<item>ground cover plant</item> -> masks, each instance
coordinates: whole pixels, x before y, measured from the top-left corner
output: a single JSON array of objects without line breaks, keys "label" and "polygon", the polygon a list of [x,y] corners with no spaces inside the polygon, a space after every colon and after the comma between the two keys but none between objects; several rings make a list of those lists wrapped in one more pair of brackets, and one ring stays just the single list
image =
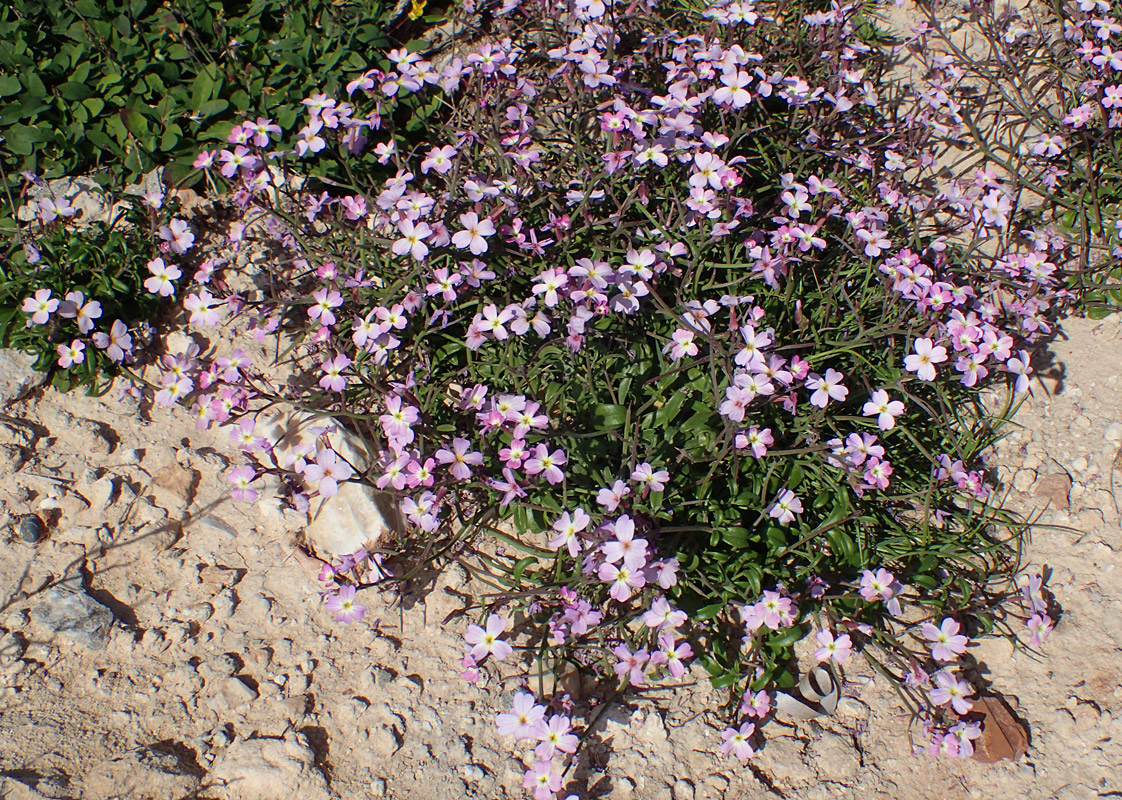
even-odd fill
[{"label": "ground cover plant", "polygon": [[[459,15],[454,45],[435,54],[397,47],[336,90],[311,93],[291,126],[241,122],[193,165],[230,198],[237,220],[175,252],[144,282],[148,293],[175,295],[190,327],[277,342],[291,380],[282,381],[243,350],[165,353],[155,401],[188,405],[202,427],[226,425],[243,445],[246,461],[229,472],[234,499],[252,503],[270,486],[300,510],[358,480],[395,496],[410,525],[373,553],[361,551],[322,570],[324,608],[346,624],[363,619],[362,591],[405,585],[421,568],[461,562],[489,591],[465,611],[463,679],[477,683],[523,678],[496,724],[525,757],[525,788],[541,798],[559,791],[596,716],[584,697],[546,694],[542,673],[592,672],[616,693],[678,683],[696,661],[727,694],[721,750],[744,762],[764,743],[763,729],[811,663],[833,682],[858,655],[897,683],[921,722],[917,741],[933,754],[969,756],[980,730],[967,638],[996,630],[1038,646],[1053,625],[1039,575],[1017,579],[1020,524],[1003,511],[982,457],[1032,378],[1031,350],[1079,287],[1067,228],[1018,205],[1022,186],[985,162],[948,176],[938,157],[971,132],[963,107],[971,89],[954,57],[934,57],[916,92],[884,78],[892,64],[870,8],[820,5],[526,2]],[[378,462],[350,463],[324,439],[296,454],[268,438],[263,414],[284,401],[366,435]],[[37,290],[26,297],[27,325],[47,325],[56,310]],[[267,260],[247,258],[254,245],[273,248]]]},{"label": "ground cover plant", "polygon": [[0,125],[5,130],[3,148],[14,160],[9,189],[16,190],[19,170],[33,170],[48,178],[92,172],[101,182],[121,188],[121,179],[134,181],[154,167],[170,163],[178,181],[190,168],[199,138],[220,138],[236,119],[276,116],[285,127],[293,123],[297,103],[316,86],[334,90],[342,74],[364,67],[362,50],[387,47],[393,7],[375,0],[287,3],[271,0],[171,3],[134,0],[49,2],[45,0],[12,0],[0,8]]}]

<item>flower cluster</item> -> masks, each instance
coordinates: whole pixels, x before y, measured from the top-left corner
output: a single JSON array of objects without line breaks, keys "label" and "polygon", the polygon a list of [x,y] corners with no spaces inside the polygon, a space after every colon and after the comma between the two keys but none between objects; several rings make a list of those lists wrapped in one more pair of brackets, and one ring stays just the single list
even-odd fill
[{"label": "flower cluster", "polygon": [[[904,124],[888,107],[875,48],[861,39],[857,6],[758,12],[751,3],[717,0],[701,14],[671,15],[657,4],[524,2],[497,11],[493,34],[432,59],[398,48],[335,95],[313,94],[294,132],[261,118],[234,126],[223,148],[200,153],[195,166],[228,191],[237,217],[220,241],[204,244],[175,221],[159,231],[165,252],[147,265],[146,291],[180,301],[190,327],[218,326],[257,341],[283,337],[295,380],[279,385],[239,347],[203,355],[194,347],[161,357],[156,402],[189,406],[200,428],[226,428],[245,456],[227,475],[236,501],[258,502],[268,472],[288,505],[301,511],[356,480],[394,497],[423,552],[464,556],[463,525],[491,526],[501,547],[471,549],[475,570],[503,590],[478,604],[459,669],[469,683],[526,666],[536,651],[555,664],[571,661],[620,687],[679,681],[696,664],[742,698],[718,749],[742,761],[752,757],[795,642],[819,619],[814,659],[838,670],[856,653],[904,648],[903,583],[946,612],[917,629],[926,645],[903,654],[944,748],[966,753],[974,728],[945,724],[969,712],[972,689],[954,663],[964,653],[967,590],[957,577],[1010,569],[993,539],[989,487],[975,460],[993,433],[980,393],[986,387],[1030,390],[1030,345],[1048,332],[1048,315],[1063,303],[1059,249],[1044,229],[1017,237],[1010,186],[985,170],[935,190],[932,138],[964,125],[960,111],[930,93],[938,80],[955,89],[950,64],[929,75]],[[554,715],[522,692],[497,722],[500,734],[535,744],[524,786],[542,799],[557,791],[576,745],[571,711]],[[324,568],[324,602],[341,623],[363,619],[357,586],[395,581],[389,569],[360,553]],[[326,420],[297,444],[265,425],[266,407],[294,399]],[[328,428],[346,419],[368,436],[370,463],[352,463],[332,444]],[[31,316],[55,313],[50,292],[28,299]],[[777,32],[798,25],[808,36],[776,50]],[[951,217],[965,241],[926,234]],[[532,29],[544,47],[522,48],[509,34]],[[262,243],[285,257],[254,261],[246,252]],[[1050,622],[1041,610],[1035,630],[1042,639]],[[713,646],[735,630],[740,646]]]}]

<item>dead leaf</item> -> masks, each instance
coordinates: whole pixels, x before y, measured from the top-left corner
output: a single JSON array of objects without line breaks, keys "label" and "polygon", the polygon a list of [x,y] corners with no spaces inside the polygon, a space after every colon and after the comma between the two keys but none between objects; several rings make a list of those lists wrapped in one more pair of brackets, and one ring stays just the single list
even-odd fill
[{"label": "dead leaf", "polygon": [[1026,753],[1029,745],[1029,732],[1027,726],[1017,720],[1007,703],[1001,697],[987,696],[974,701],[972,710],[983,715],[982,722],[982,736],[975,741],[974,759],[986,763],[992,763],[1004,760],[1016,761]]},{"label": "dead leaf", "polygon": [[1065,472],[1058,472],[1046,476],[1037,481],[1036,488],[1036,495],[1049,500],[1053,508],[1060,510],[1068,509],[1070,504],[1069,495],[1072,485],[1072,478]]}]

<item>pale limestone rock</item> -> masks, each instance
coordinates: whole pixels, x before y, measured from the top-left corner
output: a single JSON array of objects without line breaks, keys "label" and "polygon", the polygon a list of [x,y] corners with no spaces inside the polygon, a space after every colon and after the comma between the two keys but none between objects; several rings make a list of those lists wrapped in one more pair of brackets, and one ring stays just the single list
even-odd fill
[{"label": "pale limestone rock", "polygon": [[[378,546],[391,528],[387,518],[395,518],[396,512],[392,497],[354,480],[339,484],[338,494],[330,498],[313,498],[304,534],[310,546],[322,557],[337,557],[353,553],[364,547]],[[335,452],[359,473],[371,464],[371,457],[360,438],[336,426],[331,420],[303,412],[279,411],[257,421],[261,431],[274,445],[274,455],[281,466],[288,466],[296,455],[315,447],[319,438],[324,437]]]}]

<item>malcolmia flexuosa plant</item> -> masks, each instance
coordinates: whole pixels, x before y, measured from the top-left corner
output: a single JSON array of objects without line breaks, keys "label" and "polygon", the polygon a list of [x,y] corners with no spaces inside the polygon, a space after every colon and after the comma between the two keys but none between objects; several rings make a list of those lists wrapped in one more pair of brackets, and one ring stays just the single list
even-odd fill
[{"label": "malcolmia flexuosa plant", "polygon": [[[1053,625],[1039,576],[1018,580],[1020,523],[1001,508],[981,459],[1032,378],[1031,350],[1073,294],[1063,284],[1070,245],[1056,229],[1020,226],[1016,184],[985,165],[947,181],[937,157],[968,126],[953,86],[954,60],[941,59],[914,90],[883,80],[892,58],[864,5],[521,1],[479,12],[468,3],[454,18],[457,36],[433,53],[393,49],[334,96],[312,95],[294,132],[259,118],[234,127],[224,148],[201,152],[195,164],[239,213],[225,238],[192,248],[167,280],[195,328],[225,326],[236,335],[281,342],[289,381],[277,380],[245,353],[166,353],[157,403],[188,405],[201,427],[228,426],[246,456],[228,475],[235,501],[256,502],[268,473],[279,477],[285,502],[300,510],[358,480],[394,496],[409,526],[391,541],[322,568],[325,608],[345,624],[363,619],[362,591],[404,585],[420,567],[460,562],[484,589],[465,610],[463,680],[581,668],[623,691],[678,683],[697,665],[727,694],[718,749],[744,762],[761,746],[777,700],[816,661],[840,682],[857,655],[899,686],[934,753],[970,756],[978,730],[967,636],[1024,629],[1038,646]],[[525,787],[540,799],[559,792],[593,718],[585,697],[543,696],[544,682],[527,680],[495,724],[528,757]],[[298,454],[276,450],[258,413],[274,401],[289,401],[367,436],[376,464],[351,464],[322,437]],[[795,646],[808,636],[813,645],[800,665]],[[250,264],[251,244],[271,249]]]}]

